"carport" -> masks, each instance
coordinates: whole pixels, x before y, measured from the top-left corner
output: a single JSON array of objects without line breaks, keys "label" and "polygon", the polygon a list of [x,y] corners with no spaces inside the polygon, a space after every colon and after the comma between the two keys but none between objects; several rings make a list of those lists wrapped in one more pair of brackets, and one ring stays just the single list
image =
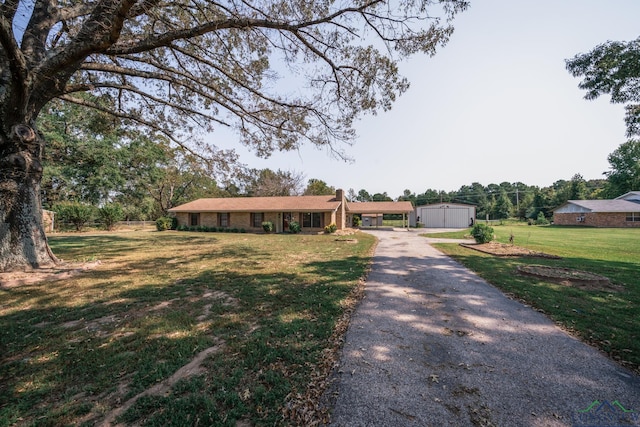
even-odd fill
[{"label": "carport", "polygon": [[409,224],[408,223],[409,216],[414,210],[413,205],[407,201],[400,201],[396,202],[349,202],[347,205],[347,223],[352,224],[354,214],[360,214],[364,218],[371,218],[370,225],[381,226],[381,219],[383,214],[402,214],[403,218],[403,228],[408,228]]}]

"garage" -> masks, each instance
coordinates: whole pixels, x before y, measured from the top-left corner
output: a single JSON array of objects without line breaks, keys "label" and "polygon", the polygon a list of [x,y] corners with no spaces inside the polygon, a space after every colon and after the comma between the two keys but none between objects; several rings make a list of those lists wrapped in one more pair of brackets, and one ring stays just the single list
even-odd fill
[{"label": "garage", "polygon": [[472,217],[475,222],[476,210],[474,205],[444,203],[425,205],[416,207],[416,214],[418,218],[418,222],[427,228],[465,228],[470,226]]}]

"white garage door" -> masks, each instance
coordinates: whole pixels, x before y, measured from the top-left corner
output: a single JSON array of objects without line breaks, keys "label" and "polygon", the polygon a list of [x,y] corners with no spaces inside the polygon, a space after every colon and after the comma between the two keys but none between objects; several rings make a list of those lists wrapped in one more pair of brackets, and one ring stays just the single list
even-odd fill
[{"label": "white garage door", "polygon": [[467,207],[457,207],[451,206],[449,207],[425,208],[420,208],[420,221],[426,228],[463,228],[468,227],[470,219],[474,214]]}]

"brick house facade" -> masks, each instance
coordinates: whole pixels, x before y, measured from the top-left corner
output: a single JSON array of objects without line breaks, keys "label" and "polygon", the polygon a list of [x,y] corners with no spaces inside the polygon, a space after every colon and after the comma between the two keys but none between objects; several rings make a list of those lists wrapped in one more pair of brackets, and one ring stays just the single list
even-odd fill
[{"label": "brick house facade", "polygon": [[640,227],[640,192],[634,191],[625,194],[613,200],[571,200],[554,210],[553,220],[555,225],[575,225],[599,227],[624,227],[633,228]]}]

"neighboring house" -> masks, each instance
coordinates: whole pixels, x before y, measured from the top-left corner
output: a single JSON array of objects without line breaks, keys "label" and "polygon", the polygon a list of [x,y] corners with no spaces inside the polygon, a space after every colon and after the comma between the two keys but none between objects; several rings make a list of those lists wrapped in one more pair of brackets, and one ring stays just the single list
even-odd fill
[{"label": "neighboring house", "polygon": [[582,225],[598,227],[640,227],[640,191],[632,191],[616,198],[612,200],[570,200],[553,211],[553,220],[555,225]]},{"label": "neighboring house", "polygon": [[393,213],[409,214],[413,209],[411,202],[381,202],[347,203],[343,190],[337,190],[336,195],[320,196],[255,197],[229,198],[212,198],[200,199],[169,209],[169,212],[175,215],[178,221],[178,225],[235,228],[261,232],[263,222],[268,221],[273,223],[275,232],[288,231],[290,221],[297,221],[301,226],[303,231],[323,231],[325,226],[335,223],[338,229],[345,229],[352,225],[353,214],[369,213],[372,209],[376,214]]},{"label": "neighboring house", "polygon": [[475,221],[476,215],[476,207],[473,205],[449,203],[439,203],[435,204],[425,205],[416,207],[417,222],[428,228],[465,228],[470,226]]}]

